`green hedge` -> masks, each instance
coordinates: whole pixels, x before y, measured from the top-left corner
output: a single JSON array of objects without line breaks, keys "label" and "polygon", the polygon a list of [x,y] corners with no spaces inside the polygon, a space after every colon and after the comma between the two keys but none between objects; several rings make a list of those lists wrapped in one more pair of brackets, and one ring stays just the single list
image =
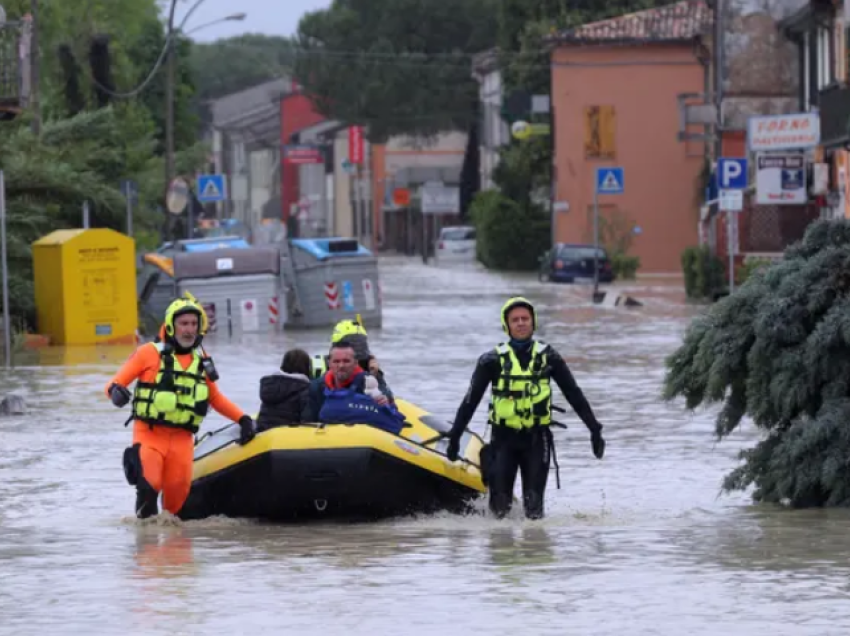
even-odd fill
[{"label": "green hedge", "polygon": [[494,270],[527,271],[537,270],[539,264],[538,258],[549,248],[550,238],[550,224],[548,214],[542,207],[534,204],[521,205],[497,191],[489,190],[477,194],[470,208],[470,216],[477,230],[477,258],[486,267]]},{"label": "green hedge", "polygon": [[709,248],[704,245],[686,248],[681,255],[681,261],[684,277],[686,294],[688,298],[700,300],[712,298],[725,288],[723,264],[717,256],[711,255]]}]

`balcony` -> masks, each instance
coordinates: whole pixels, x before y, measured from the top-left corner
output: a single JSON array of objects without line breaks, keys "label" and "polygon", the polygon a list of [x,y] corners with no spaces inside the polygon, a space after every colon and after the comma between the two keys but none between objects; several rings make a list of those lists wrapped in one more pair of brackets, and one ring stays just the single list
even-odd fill
[{"label": "balcony", "polygon": [[833,84],[820,91],[818,95],[822,145],[831,146],[847,142],[850,138],[850,87],[842,84]]},{"label": "balcony", "polygon": [[0,25],[0,119],[13,119],[28,104],[30,93],[30,46],[31,20],[27,17],[22,20],[5,22]]}]

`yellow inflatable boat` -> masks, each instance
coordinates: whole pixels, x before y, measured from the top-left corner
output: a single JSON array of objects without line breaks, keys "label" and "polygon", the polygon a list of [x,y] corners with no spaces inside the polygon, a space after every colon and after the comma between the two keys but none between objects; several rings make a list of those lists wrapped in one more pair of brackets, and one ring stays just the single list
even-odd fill
[{"label": "yellow inflatable boat", "polygon": [[450,462],[445,455],[448,440],[440,435],[448,432],[450,425],[409,402],[397,398],[396,404],[410,425],[396,435],[366,424],[306,424],[272,429],[258,434],[253,441],[243,447],[238,444],[239,427],[233,424],[201,437],[195,447],[192,490],[179,516],[187,520],[219,515],[255,518],[279,521],[329,517],[345,517],[370,519],[447,511],[461,513],[469,511],[473,501],[487,490],[482,480],[479,455],[484,442],[476,433],[466,432],[460,441],[460,461]]}]

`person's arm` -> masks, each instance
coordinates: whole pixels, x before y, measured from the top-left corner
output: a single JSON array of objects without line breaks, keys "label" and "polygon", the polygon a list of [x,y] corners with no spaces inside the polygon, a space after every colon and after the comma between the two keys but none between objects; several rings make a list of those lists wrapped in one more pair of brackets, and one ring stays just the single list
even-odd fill
[{"label": "person's arm", "polygon": [[[105,386],[105,394],[118,406],[122,406],[129,402],[130,395],[129,386],[143,375],[147,369],[152,367],[159,368],[159,352],[153,347],[146,344],[136,349]],[[123,394],[125,400],[117,400],[113,395],[113,391],[116,386],[120,387],[118,391]]]},{"label": "person's arm", "polygon": [[458,440],[470,422],[487,389],[497,377],[500,369],[499,360],[495,351],[484,353],[479,359],[475,368],[467,391],[457,411],[449,437],[453,439]]},{"label": "person's arm", "polygon": [[574,411],[592,433],[602,431],[602,426],[596,418],[590,405],[566,363],[560,354],[550,347],[547,355],[550,368],[551,376]]},{"label": "person's arm", "polygon": [[209,391],[209,399],[210,405],[213,409],[226,418],[234,422],[239,422],[246,414],[223,394],[215,382],[213,382],[208,379],[207,384]]}]

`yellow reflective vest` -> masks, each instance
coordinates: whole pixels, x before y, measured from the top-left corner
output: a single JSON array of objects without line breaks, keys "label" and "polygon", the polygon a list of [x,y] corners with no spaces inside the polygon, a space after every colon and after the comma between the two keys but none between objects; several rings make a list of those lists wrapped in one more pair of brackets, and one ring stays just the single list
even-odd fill
[{"label": "yellow reflective vest", "polygon": [[132,406],[133,418],[149,424],[185,429],[195,433],[199,428],[209,409],[209,390],[203,369],[201,354],[196,350],[192,350],[192,362],[186,370],[182,369],[176,360],[172,348],[164,343],[148,343],[157,348],[160,357],[160,367],[154,382],[136,382]]},{"label": "yellow reflective vest", "polygon": [[548,345],[542,341],[534,340],[532,346],[531,359],[527,368],[523,370],[513,349],[506,343],[500,344],[496,349],[501,367],[500,374],[497,381],[493,383],[489,408],[489,422],[495,426],[506,426],[518,430],[551,423],[551,400],[552,394],[546,352]]}]

